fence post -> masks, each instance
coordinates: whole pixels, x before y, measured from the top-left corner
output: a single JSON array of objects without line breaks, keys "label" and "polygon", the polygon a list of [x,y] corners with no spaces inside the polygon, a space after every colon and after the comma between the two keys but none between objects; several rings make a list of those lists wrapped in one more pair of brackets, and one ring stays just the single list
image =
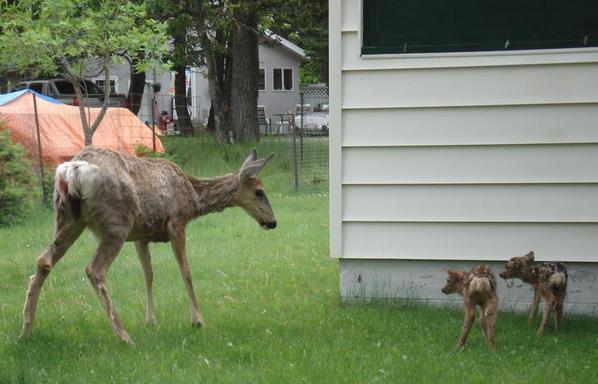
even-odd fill
[{"label": "fence post", "polygon": [[151,111],[152,117],[152,149],[155,153],[156,149],[156,140],[155,123],[156,125],[155,116],[155,105],[156,101],[153,89],[152,87]]},{"label": "fence post", "polygon": [[292,141],[293,155],[294,177],[294,185],[295,191],[298,191],[299,185],[298,166],[296,138],[295,119],[293,115],[291,115],[290,118],[290,124],[292,132]]},{"label": "fence post", "polygon": [[38,147],[38,156],[40,171],[40,180],[42,192],[43,203],[46,204],[48,203],[47,198],[47,193],[44,181],[45,179],[44,169],[42,155],[42,148],[40,131],[36,95],[37,94],[33,93],[33,101],[35,121],[37,137]]},{"label": "fence post", "polygon": [[301,157],[301,161],[303,161],[304,155],[303,137],[304,127],[304,93],[303,89],[300,93],[300,99],[301,105],[300,109],[301,113],[301,117],[300,136],[300,145]]}]

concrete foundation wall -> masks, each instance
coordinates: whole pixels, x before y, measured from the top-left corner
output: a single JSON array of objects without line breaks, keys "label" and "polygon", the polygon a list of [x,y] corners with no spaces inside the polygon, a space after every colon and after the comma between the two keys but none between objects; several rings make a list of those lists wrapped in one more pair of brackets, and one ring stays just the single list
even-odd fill
[{"label": "concrete foundation wall", "polygon": [[[446,268],[457,268],[470,269],[477,263],[454,261],[399,260],[368,260],[340,259],[340,293],[342,298],[346,300],[395,299],[426,303],[437,305],[461,305],[462,299],[457,295],[444,295],[440,291],[446,280]],[[569,275],[567,296],[565,303],[565,313],[598,314],[598,296],[595,292],[598,288],[598,266],[594,263],[566,263]],[[486,262],[495,274],[497,278],[500,311],[528,311],[533,297],[533,291],[530,285],[524,284],[519,280],[503,280],[498,275],[504,264],[503,262]]]}]

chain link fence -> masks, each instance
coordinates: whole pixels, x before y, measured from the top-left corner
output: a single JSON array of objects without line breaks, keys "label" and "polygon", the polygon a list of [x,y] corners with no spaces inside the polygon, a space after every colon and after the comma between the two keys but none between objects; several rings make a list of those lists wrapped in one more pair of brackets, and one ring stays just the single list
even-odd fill
[{"label": "chain link fence", "polygon": [[290,169],[291,182],[295,190],[312,191],[327,191],[329,178],[328,135],[329,130],[328,95],[328,88],[324,85],[313,85],[302,88],[294,112],[281,114],[275,114],[269,122],[269,129],[261,131],[264,137],[272,136],[285,143]]}]

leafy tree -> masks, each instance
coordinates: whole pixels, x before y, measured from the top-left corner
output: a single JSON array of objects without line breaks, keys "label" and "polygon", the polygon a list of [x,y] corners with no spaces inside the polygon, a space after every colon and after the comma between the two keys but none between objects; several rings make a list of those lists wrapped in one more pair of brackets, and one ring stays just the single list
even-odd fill
[{"label": "leafy tree", "polygon": [[109,105],[110,87],[105,87],[104,102],[96,120],[89,124],[86,117],[84,91],[80,80],[87,65],[95,64],[102,68],[105,78],[105,84],[109,84],[111,65],[123,61],[125,56],[134,62],[137,71],[143,71],[148,68],[162,66],[164,55],[167,49],[165,28],[163,24],[147,17],[145,5],[123,0],[24,0],[18,1],[0,0],[2,4],[0,15],[0,64],[14,67],[22,71],[35,70],[45,75],[65,77],[73,86],[80,102],[79,109],[86,145],[91,145],[93,135],[100,123]]},{"label": "leafy tree", "polygon": [[193,18],[196,14],[196,7],[202,7],[203,0],[147,0],[149,14],[157,19],[166,23],[168,35],[172,44],[168,56],[172,63],[172,68],[175,73],[175,104],[179,129],[184,133],[192,132],[191,120],[187,106],[188,102],[186,92],[186,78],[185,71],[188,66],[198,66],[202,63],[199,45],[199,36],[195,33]]},{"label": "leafy tree", "polygon": [[276,0],[276,6],[271,7],[272,17],[269,28],[276,33],[288,39],[303,48],[309,58],[308,62],[301,66],[301,83],[306,84],[318,82],[328,82],[328,2],[319,0]]}]

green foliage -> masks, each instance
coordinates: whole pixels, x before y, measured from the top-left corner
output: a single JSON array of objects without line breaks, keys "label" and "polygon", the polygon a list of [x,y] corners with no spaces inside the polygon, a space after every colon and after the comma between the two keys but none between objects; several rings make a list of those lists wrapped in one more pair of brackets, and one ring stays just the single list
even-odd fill
[{"label": "green foliage", "polygon": [[82,75],[85,64],[100,59],[109,64],[122,61],[125,56],[136,59],[138,71],[162,66],[163,56],[167,50],[165,29],[165,25],[146,16],[145,5],[123,0],[109,0],[105,1],[89,0],[22,0],[15,2],[3,2],[0,17],[0,27],[3,32],[0,36],[0,64],[22,70],[34,69],[46,75]]},{"label": "green foliage", "polygon": [[275,4],[271,8],[272,15],[270,29],[303,48],[310,60],[301,66],[300,80],[301,84],[309,84],[328,81],[328,2],[319,0],[289,0],[279,1],[271,0]]},{"label": "green foliage", "polygon": [[26,151],[22,146],[12,143],[10,137],[10,130],[1,130],[0,126],[0,226],[11,224],[22,220],[31,207],[32,199],[33,175],[31,163],[26,157]]}]

